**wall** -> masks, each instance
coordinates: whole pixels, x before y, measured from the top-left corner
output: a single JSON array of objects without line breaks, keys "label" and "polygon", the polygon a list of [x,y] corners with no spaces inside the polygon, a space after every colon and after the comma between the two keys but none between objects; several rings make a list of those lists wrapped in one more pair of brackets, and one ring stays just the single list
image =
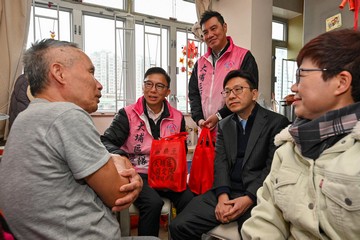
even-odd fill
[{"label": "wall", "polygon": [[283,9],[284,9],[295,12],[303,12],[303,0],[273,0],[273,6],[276,7]]},{"label": "wall", "polygon": [[326,19],[336,14],[341,13],[342,23],[342,28],[353,28],[354,20],[354,12],[349,11],[348,4],[342,10],[338,7],[341,1],[337,0],[316,1],[312,0],[304,0],[304,45],[310,40],[322,33],[326,32]]},{"label": "wall", "polygon": [[288,21],[288,30],[289,28],[288,36],[288,59],[296,59],[298,53],[302,47],[303,45],[303,31],[304,33],[303,26],[303,15],[296,17]]},{"label": "wall", "polygon": [[93,113],[95,114],[91,114],[92,118],[97,129],[100,134],[103,134],[105,130],[109,127],[112,121],[115,114],[109,114]]},{"label": "wall", "polygon": [[217,0],[213,2],[213,10],[219,11],[223,15],[225,20],[228,24],[228,35],[232,37],[235,43],[240,46],[249,49],[254,56],[257,62],[259,70],[259,90],[264,97],[267,104],[269,104],[271,96],[271,56],[272,36],[271,32],[272,28],[272,0]]}]

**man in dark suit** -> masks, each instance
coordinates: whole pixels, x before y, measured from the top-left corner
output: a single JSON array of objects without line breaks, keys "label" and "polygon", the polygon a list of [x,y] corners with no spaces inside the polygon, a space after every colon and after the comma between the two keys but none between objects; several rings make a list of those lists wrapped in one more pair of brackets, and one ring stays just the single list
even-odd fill
[{"label": "man in dark suit", "polygon": [[256,204],[256,193],[270,170],[272,159],[276,148],[274,144],[274,136],[289,124],[288,119],[281,115],[265,109],[256,103],[258,92],[258,83],[250,73],[240,70],[235,70],[228,73],[224,80],[222,93],[228,108],[234,113],[219,122],[218,133],[216,142],[215,171],[213,189],[193,199],[187,206],[172,222],[170,226],[170,232],[173,240],[192,239],[200,239],[201,235],[222,223],[228,223],[234,221],[238,221],[238,229],[240,233],[243,222],[250,217],[251,210]]}]

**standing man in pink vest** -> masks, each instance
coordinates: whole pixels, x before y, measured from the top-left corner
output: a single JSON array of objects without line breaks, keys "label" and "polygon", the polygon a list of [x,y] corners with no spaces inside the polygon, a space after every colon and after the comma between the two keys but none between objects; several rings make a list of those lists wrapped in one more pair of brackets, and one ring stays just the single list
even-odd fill
[{"label": "standing man in pink vest", "polygon": [[[200,23],[203,33],[204,40],[208,47],[207,53],[201,57],[194,66],[189,82],[189,96],[192,118],[201,128],[205,126],[209,128],[214,129],[220,120],[231,114],[231,112],[226,106],[223,98],[221,94],[223,81],[229,71],[239,69],[244,70],[252,74],[258,84],[258,68],[255,59],[249,50],[240,47],[235,45],[231,37],[226,36],[227,30],[227,26],[222,15],[215,11],[205,11],[201,17]],[[217,131],[213,131],[214,137]]]},{"label": "standing man in pink vest", "polygon": [[144,95],[138,99],[136,103],[122,108],[114,118],[110,126],[101,137],[101,140],[109,152],[121,155],[128,158],[137,172],[143,180],[143,188],[134,204],[139,210],[138,236],[158,236],[159,232],[159,224],[162,207],[164,203],[161,197],[169,198],[174,204],[179,214],[193,197],[193,193],[187,188],[184,192],[162,191],[151,188],[148,184],[148,171],[150,151],[153,139],[158,139],[181,132],[185,132],[185,122],[183,114],[171,106],[165,98],[170,94],[170,78],[164,69],[157,67],[152,67],[147,70],[144,77],[143,89]]}]

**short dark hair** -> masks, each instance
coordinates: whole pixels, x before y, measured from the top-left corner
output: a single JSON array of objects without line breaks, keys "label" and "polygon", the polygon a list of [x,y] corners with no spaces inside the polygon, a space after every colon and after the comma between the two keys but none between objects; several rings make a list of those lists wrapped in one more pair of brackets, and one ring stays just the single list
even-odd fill
[{"label": "short dark hair", "polygon": [[169,87],[170,85],[171,79],[170,77],[164,69],[160,67],[152,67],[150,68],[146,71],[144,75],[144,79],[146,79],[146,77],[152,74],[160,74],[164,75],[165,78],[168,84]]},{"label": "short dark hair", "polygon": [[223,17],[219,12],[215,11],[207,10],[209,11],[205,11],[201,16],[200,22],[200,26],[201,26],[207,21],[211,18],[214,17],[216,17],[221,24],[222,26],[225,22]]},{"label": "short dark hair", "polygon": [[[34,96],[39,93],[44,89],[48,82],[47,76],[49,69],[49,49],[61,48],[65,48],[69,47],[72,48],[79,49],[77,44],[70,42],[51,39],[43,39],[32,44],[30,48],[26,50],[23,57],[24,73],[29,82],[31,94]],[[72,61],[73,56],[69,56],[70,60]]]},{"label": "short dark hair", "polygon": [[223,84],[223,87],[224,89],[228,81],[234,78],[238,77],[246,79],[247,83],[249,84],[250,88],[254,89],[258,89],[258,84],[254,77],[250,72],[242,70],[232,70],[225,76]]},{"label": "short dark hair", "polygon": [[342,29],[340,30],[335,30],[321,34],[307,43],[300,51],[297,57],[297,65],[300,66],[305,58],[308,58],[320,68],[328,70],[322,72],[322,76],[325,81],[335,76],[342,71],[345,70],[351,73],[352,77],[352,97],[355,102],[360,102],[360,36],[360,32],[352,29]]}]

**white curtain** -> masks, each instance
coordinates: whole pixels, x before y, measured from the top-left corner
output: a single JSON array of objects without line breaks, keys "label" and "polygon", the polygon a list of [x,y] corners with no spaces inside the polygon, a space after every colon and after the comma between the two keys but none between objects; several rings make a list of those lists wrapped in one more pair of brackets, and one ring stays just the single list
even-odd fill
[{"label": "white curtain", "polygon": [[210,10],[211,8],[211,0],[195,0],[196,9],[198,20],[199,22],[201,16],[206,10]]},{"label": "white curtain", "polygon": [[211,7],[212,0],[195,0],[195,1],[197,16],[198,21],[194,24],[192,28],[192,32],[198,40],[203,41],[203,38],[200,24],[199,24],[201,16],[206,10],[211,10],[212,5]]},{"label": "white curtain", "polygon": [[[32,0],[0,0],[0,47],[1,51],[0,58],[0,113],[8,114],[9,110],[9,104],[11,95],[15,81],[22,71],[22,63],[21,61],[22,55],[26,47],[29,25]],[[0,138],[2,137],[6,138],[7,134],[7,121],[0,121]]]}]

